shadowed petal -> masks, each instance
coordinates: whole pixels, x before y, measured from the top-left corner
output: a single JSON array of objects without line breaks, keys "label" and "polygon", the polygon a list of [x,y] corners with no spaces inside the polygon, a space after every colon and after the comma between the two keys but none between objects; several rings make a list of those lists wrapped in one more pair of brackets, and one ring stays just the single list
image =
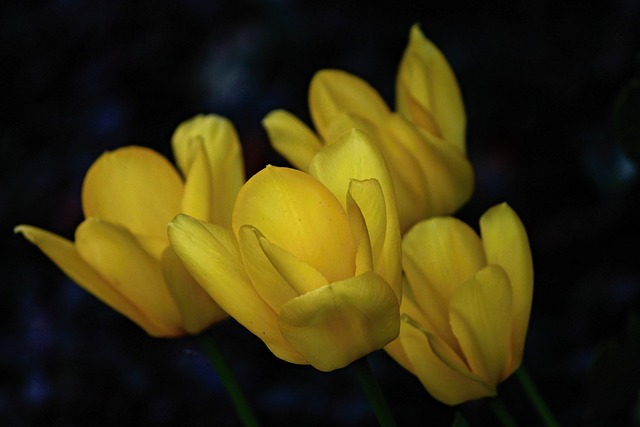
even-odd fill
[{"label": "shadowed petal", "polygon": [[485,379],[490,384],[496,385],[506,377],[506,371],[511,357],[510,346],[512,294],[509,279],[501,267],[490,265],[480,271],[471,279],[459,287],[451,301],[451,326],[466,357],[467,362],[473,372]]},{"label": "shadowed petal", "polygon": [[323,287],[294,299],[283,307],[279,320],[279,324],[284,338],[306,358],[312,366],[322,371],[329,371],[343,367],[363,356],[386,345],[397,336],[399,325],[398,304],[395,294],[384,280],[374,273],[368,273]]},{"label": "shadowed petal", "polygon": [[223,311],[191,276],[173,250],[168,246],[162,256],[162,265],[165,281],[170,292],[180,311],[183,321],[184,329],[191,334],[197,334],[209,326],[228,317],[227,313]]},{"label": "shadowed petal", "polygon": [[[417,24],[411,29],[409,42],[400,64],[396,84],[396,108],[404,117],[417,124],[429,128],[423,110],[429,111],[440,131],[444,140],[455,145],[465,152],[465,140],[466,116],[460,91],[454,74],[444,56],[435,45],[425,38]],[[414,108],[416,104],[422,108]]]},{"label": "shadowed petal", "polygon": [[177,307],[165,284],[160,264],[140,246],[135,238],[127,229],[96,218],[87,218],[76,230],[76,248],[81,257],[101,276],[122,295],[134,304],[138,305],[145,315],[157,324],[162,324],[168,330],[174,330],[176,335],[183,333],[181,316]]},{"label": "shadowed petal", "polygon": [[31,226],[22,225],[15,228],[16,232],[23,234],[30,242],[34,244],[48,257],[72,280],[84,289],[143,328],[146,332],[153,336],[161,336],[167,333],[174,333],[173,329],[169,331],[161,325],[157,325],[145,316],[143,312],[104,280],[85,260],[81,258],[72,242],[50,232]]},{"label": "shadowed petal", "polygon": [[[478,399],[496,394],[495,388],[483,383],[481,379],[462,369],[456,368],[453,362],[443,357],[443,351],[447,346],[435,336],[422,329],[414,322],[403,316],[400,339],[406,355],[411,362],[412,370],[432,396],[446,404],[453,406],[468,400]],[[440,352],[435,352],[433,345],[437,342],[440,347]],[[449,349],[449,356],[454,355]]]},{"label": "shadowed petal", "polygon": [[528,326],[533,294],[533,270],[532,259],[526,230],[516,213],[505,202],[488,210],[480,219],[481,232],[488,263],[499,265],[505,270],[511,284],[513,297],[512,334],[512,350],[513,358],[510,369],[511,373],[520,365]]},{"label": "shadowed petal", "polygon": [[403,266],[415,298],[428,314],[429,319],[433,322],[434,332],[445,340],[453,348],[457,348],[457,344],[452,334],[449,322],[449,302],[459,286],[470,278],[480,269],[486,265],[481,241],[475,232],[465,223],[452,217],[442,217],[423,221],[414,226],[405,236],[402,243],[403,255]]}]

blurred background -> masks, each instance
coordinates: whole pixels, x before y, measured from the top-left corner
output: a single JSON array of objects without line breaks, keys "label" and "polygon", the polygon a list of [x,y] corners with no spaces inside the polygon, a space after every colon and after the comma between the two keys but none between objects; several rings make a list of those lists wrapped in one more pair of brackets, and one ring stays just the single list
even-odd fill
[{"label": "blurred background", "polygon": [[[82,179],[90,164],[104,151],[131,144],[146,145],[170,157],[170,135],[179,123],[201,112],[227,116],[236,126],[242,142],[249,176],[268,164],[286,165],[270,148],[260,121],[273,108],[286,108],[308,122],[307,87],[314,72],[323,68],[340,68],[366,79],[393,106],[394,77],[412,24],[419,21],[425,34],[444,52],[458,78],[468,114],[468,152],[477,174],[474,197],[457,215],[475,227],[483,211],[505,199],[519,213],[529,233],[537,276],[524,364],[563,425],[622,426],[640,425],[640,328],[636,317],[640,311],[639,140],[640,3],[632,0],[604,0],[573,4],[550,1],[477,2],[236,0],[232,1],[133,2],[120,0],[7,2],[0,6],[0,106],[0,219],[3,233],[2,280],[0,286],[0,425],[7,426],[140,426],[233,426],[239,423],[217,377],[195,338],[156,340],[71,282],[39,250],[11,231],[19,223],[34,224],[70,238],[82,218],[79,198]],[[368,426],[377,424],[354,374],[348,369],[325,373],[276,360],[258,339],[229,319],[211,329],[264,425]],[[374,371],[400,425],[449,426],[456,411],[431,399],[418,381],[380,351],[371,356]],[[521,426],[541,425],[515,378],[500,385],[499,392]],[[470,426],[498,425],[483,401],[461,406]]]}]

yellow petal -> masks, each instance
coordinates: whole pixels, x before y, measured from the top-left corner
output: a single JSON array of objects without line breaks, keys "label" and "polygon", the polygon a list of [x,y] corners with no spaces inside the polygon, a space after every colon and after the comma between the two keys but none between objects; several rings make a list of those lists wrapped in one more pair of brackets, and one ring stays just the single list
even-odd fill
[{"label": "yellow petal", "polygon": [[395,295],[384,279],[373,273],[367,273],[344,281],[337,282],[301,296],[291,301],[283,307],[279,320],[280,327],[284,338],[305,357],[311,365],[322,371],[330,371],[341,368],[375,350],[382,348],[397,336],[399,325],[398,303]]},{"label": "yellow petal", "polygon": [[167,247],[162,257],[162,265],[165,281],[171,294],[179,309],[183,320],[184,329],[191,334],[197,334],[209,326],[222,320],[228,317],[227,313],[222,310],[190,275],[172,249]]},{"label": "yellow petal", "polygon": [[[393,184],[383,157],[380,151],[367,135],[357,130],[353,130],[343,136],[342,139],[328,146],[316,155],[312,161],[309,173],[314,176],[328,188],[347,210],[347,193],[353,180],[364,181],[372,179],[376,180],[384,197],[384,201],[374,200],[380,196],[378,190],[353,198],[359,204],[367,224],[371,243],[379,249],[379,242],[384,242],[381,251],[375,249],[374,262],[384,260],[384,265],[379,266],[385,277],[397,294],[401,294],[401,262],[399,254],[401,238]],[[380,207],[384,204],[386,212],[386,226],[374,225],[381,218],[377,218]],[[364,190],[364,186],[358,186],[359,190]],[[369,191],[374,189],[368,185]]]},{"label": "yellow petal", "polygon": [[300,260],[292,254],[272,243],[263,237],[259,237],[260,246],[271,263],[286,282],[300,295],[310,292],[328,284],[327,279],[319,272],[311,266]]},{"label": "yellow petal", "polygon": [[102,277],[121,294],[139,308],[150,319],[155,323],[163,326],[166,331],[166,335],[176,335],[184,333],[181,316],[164,280],[159,262],[149,255],[139,244],[135,238],[127,229],[96,218],[88,218],[76,229],[76,248],[81,257]]},{"label": "yellow petal", "polygon": [[430,200],[429,215],[447,215],[456,211],[470,199],[474,188],[474,177],[472,165],[464,153],[456,146],[449,144],[445,141],[423,133],[428,142],[429,154],[419,159],[422,163],[424,170],[428,171],[427,179],[428,189],[433,195]]},{"label": "yellow petal", "polygon": [[475,273],[486,265],[482,244],[476,233],[467,225],[461,221],[451,217],[442,217],[422,221],[412,228],[405,236],[402,243],[403,255],[403,264],[408,281],[416,300],[424,309],[433,325],[434,333],[442,338],[453,348],[458,348],[449,325],[449,303],[454,293],[460,285],[471,278]]},{"label": "yellow petal", "polygon": [[268,134],[272,147],[283,156],[296,168],[305,171],[307,171],[312,158],[323,147],[322,143],[309,127],[291,113],[283,110],[276,110],[271,112],[263,119],[262,123]]},{"label": "yellow petal", "polygon": [[429,134],[421,132],[398,114],[392,114],[387,122],[387,129],[394,143],[385,149],[384,153],[390,164],[395,178],[401,220],[404,232],[419,220],[434,216],[449,215],[456,211],[470,198],[474,183],[472,166],[462,151],[457,147]]},{"label": "yellow petal", "polygon": [[387,105],[378,93],[366,82],[358,77],[340,70],[321,70],[314,75],[310,84],[309,95],[310,112],[316,128],[325,141],[330,141],[330,137],[326,131],[333,121],[340,113],[347,112],[365,118],[374,123],[378,122],[390,113]]},{"label": "yellow petal", "polygon": [[[458,147],[465,152],[465,139],[466,117],[460,91],[454,74],[444,56],[433,43],[426,39],[417,24],[411,29],[409,42],[400,63],[396,85],[396,108],[403,116],[417,124],[424,125],[425,117],[423,110],[430,112],[441,133],[444,140]],[[422,108],[414,108],[415,103]]]},{"label": "yellow petal", "polygon": [[149,236],[166,239],[166,225],[180,209],[180,203],[183,192],[183,185],[179,175],[172,165],[162,156],[154,151],[143,147],[129,146],[105,153],[96,160],[86,174],[82,189],[82,201],[85,218],[98,217],[108,222],[126,227],[135,235]]},{"label": "yellow petal", "polygon": [[[451,362],[447,363],[439,354],[434,351],[433,343],[440,340],[434,335],[429,333],[422,329],[408,318],[403,317],[400,332],[400,342],[408,358],[411,362],[412,370],[427,390],[433,397],[446,404],[453,406],[469,400],[479,399],[488,396],[492,396],[496,394],[495,388],[484,383],[477,377],[469,373],[465,373],[461,370],[452,368]],[[445,346],[441,341],[440,343],[441,348]]]},{"label": "yellow petal", "polygon": [[[407,315],[422,321],[424,316],[420,309],[415,303],[415,299],[407,282],[406,278],[403,274],[402,282],[403,286],[402,297],[400,308],[401,319]],[[401,323],[400,336],[383,348],[391,357],[405,369],[413,373],[414,371],[413,365],[409,359],[401,343],[402,327],[402,320]]]},{"label": "yellow petal", "polygon": [[[391,172],[397,198],[398,214],[402,231],[405,232],[417,222],[431,216],[432,196],[428,183],[429,178],[434,175],[430,165],[425,165],[425,160],[429,155],[429,149],[426,140],[413,125],[397,114],[390,114],[384,122],[385,132],[385,139],[381,139],[380,147]],[[444,191],[437,187],[435,191]]]},{"label": "yellow petal", "polygon": [[[374,266],[373,257],[373,252],[367,224],[362,210],[349,191],[347,194],[347,210],[353,237],[356,248],[356,264],[355,275],[359,275],[373,270]],[[354,180],[351,184],[355,186],[365,182]],[[383,212],[383,216],[386,216],[386,212]],[[386,221],[386,217],[382,220]]]},{"label": "yellow petal", "polygon": [[189,172],[192,166],[198,150],[198,144],[202,144],[206,154],[210,176],[211,200],[210,217],[205,219],[211,222],[225,226],[230,226],[232,209],[237,194],[245,180],[243,159],[241,146],[235,129],[230,121],[223,117],[215,115],[199,115],[181,124],[176,130],[172,139],[172,144],[178,165],[189,180]]},{"label": "yellow petal", "polygon": [[62,270],[68,277],[84,289],[137,324],[152,336],[163,336],[167,331],[161,325],[159,326],[146,317],[144,313],[102,278],[85,260],[81,258],[72,242],[50,232],[31,226],[21,225],[15,228],[15,232],[23,234],[30,242],[34,244]]},{"label": "yellow petal", "polygon": [[324,130],[324,137],[327,144],[333,143],[341,139],[344,134],[349,132],[353,129],[357,129],[368,135],[378,146],[382,150],[388,141],[383,141],[384,135],[384,131],[381,126],[389,115],[385,115],[380,122],[372,122],[368,119],[351,112],[345,111],[335,115]]},{"label": "yellow petal", "polygon": [[452,299],[450,308],[451,324],[452,329],[466,357],[467,362],[473,372],[485,379],[488,384],[496,385],[506,377],[511,357],[510,347],[512,295],[509,280],[503,269],[497,266],[491,265],[480,271],[471,279],[459,287]]},{"label": "yellow petal", "polygon": [[364,221],[370,248],[373,270],[391,285],[399,301],[401,301],[402,292],[400,279],[397,274],[400,270],[401,255],[400,238],[395,234],[396,228],[390,229],[390,237],[387,233],[387,209],[382,188],[377,180],[371,179],[361,181],[353,179],[350,184],[347,198],[357,206]]},{"label": "yellow petal", "polygon": [[211,173],[202,141],[194,140],[192,145],[194,149],[192,162],[188,170],[185,174],[186,177],[181,212],[202,220],[209,220],[212,216],[212,208],[215,203],[212,199],[213,195]]},{"label": "yellow petal", "polygon": [[281,336],[275,313],[258,295],[251,284],[244,268],[237,244],[231,231],[222,227],[200,221],[185,215],[178,215],[168,226],[169,239],[174,250],[192,276],[203,288],[226,312],[263,341],[276,356],[292,363],[306,364],[305,359],[290,346]]},{"label": "yellow petal", "polygon": [[270,241],[316,269],[330,282],[336,281],[352,276],[355,270],[355,249],[346,213],[331,192],[319,182],[308,174],[291,169],[268,166],[250,179],[239,193],[233,216],[233,228],[236,234],[243,225],[249,225],[257,229]]},{"label": "yellow petal", "polygon": [[482,217],[480,221],[481,235],[487,258],[488,263],[501,266],[509,278],[511,284],[513,296],[513,312],[512,321],[513,327],[512,346],[513,358],[510,372],[515,371],[521,362],[531,309],[533,290],[533,264],[526,230],[516,213],[505,202],[488,210]]},{"label": "yellow petal", "polygon": [[270,307],[276,314],[280,313],[282,306],[292,299],[300,295],[297,289],[291,286],[280,273],[269,259],[266,254],[260,243],[260,239],[265,239],[263,234],[255,228],[248,225],[241,227],[238,233],[238,238],[243,263],[249,278],[253,287],[257,293]]}]

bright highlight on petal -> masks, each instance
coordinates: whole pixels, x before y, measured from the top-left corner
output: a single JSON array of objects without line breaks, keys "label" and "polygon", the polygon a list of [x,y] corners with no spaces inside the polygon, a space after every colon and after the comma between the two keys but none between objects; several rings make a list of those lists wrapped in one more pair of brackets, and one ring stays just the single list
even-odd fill
[{"label": "bright highlight on petal", "polygon": [[272,243],[284,249],[319,271],[330,281],[345,279],[353,275],[354,267],[352,261],[355,251],[346,213],[334,195],[324,186],[310,175],[293,169],[268,167],[251,178],[239,193],[233,216],[233,229],[237,233],[242,225],[250,225],[258,230]]},{"label": "bright highlight on petal", "polygon": [[406,288],[401,306],[404,321],[401,327],[399,338],[384,349],[401,364],[417,376],[428,391],[436,398],[450,405],[495,394],[496,386],[514,372],[521,362],[531,302],[533,272],[528,241],[525,230],[515,212],[505,203],[492,208],[481,218],[482,239],[463,222],[451,217],[434,218],[420,222],[407,233],[403,241],[403,265],[406,275]]}]

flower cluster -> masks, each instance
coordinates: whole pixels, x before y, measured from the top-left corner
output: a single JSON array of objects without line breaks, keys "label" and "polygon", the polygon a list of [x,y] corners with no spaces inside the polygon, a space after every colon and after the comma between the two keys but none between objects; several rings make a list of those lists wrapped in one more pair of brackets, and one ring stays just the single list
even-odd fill
[{"label": "flower cluster", "polygon": [[136,145],[105,153],[89,168],[81,191],[85,219],[76,230],[74,242],[29,225],[15,227],[78,284],[139,325],[151,336],[170,337],[198,333],[229,315],[262,340],[276,356],[291,363],[308,364],[324,372],[341,368],[374,351],[384,348],[399,364],[417,376],[432,396],[451,405],[496,394],[496,385],[513,373],[521,363],[532,298],[533,270],[526,232],[516,213],[505,203],[491,208],[480,220],[481,236],[457,218],[449,217],[470,198],[473,188],[473,170],[466,154],[464,105],[454,74],[441,52],[414,25],[397,74],[395,112],[366,81],[340,70],[322,70],[313,77],[309,91],[309,105],[315,131],[284,109],[271,112],[263,121],[272,145],[297,169],[268,166],[245,181],[240,144],[231,122],[218,116],[198,116],[178,126],[172,141],[177,169],[158,153]]}]

